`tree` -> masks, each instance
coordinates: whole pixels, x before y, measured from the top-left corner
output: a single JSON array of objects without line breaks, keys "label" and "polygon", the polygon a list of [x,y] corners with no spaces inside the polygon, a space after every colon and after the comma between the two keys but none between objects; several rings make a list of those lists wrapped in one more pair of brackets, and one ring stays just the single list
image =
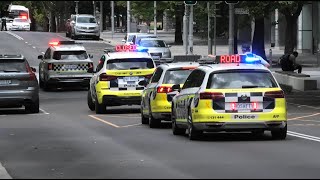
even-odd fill
[{"label": "tree", "polygon": [[297,44],[297,24],[298,18],[302,10],[303,4],[304,6],[305,1],[278,1],[277,4],[279,10],[285,17],[286,22],[285,39],[285,48],[284,52],[285,54],[290,53],[292,53]]}]

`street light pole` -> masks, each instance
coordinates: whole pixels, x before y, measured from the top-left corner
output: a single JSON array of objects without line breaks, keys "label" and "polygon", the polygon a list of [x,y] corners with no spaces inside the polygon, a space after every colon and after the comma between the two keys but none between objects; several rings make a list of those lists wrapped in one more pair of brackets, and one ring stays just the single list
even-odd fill
[{"label": "street light pole", "polygon": [[185,5],[185,9],[183,19],[183,46],[185,51],[185,55],[189,54],[188,53],[188,23],[189,9],[188,5]]},{"label": "street light pole", "polygon": [[103,32],[103,1],[100,1],[100,32]]},{"label": "street light pole", "polygon": [[114,30],[114,1],[111,1],[111,26],[112,34],[112,38],[113,40]]},{"label": "street light pole", "polygon": [[96,5],[95,1],[91,1],[93,2],[93,14],[95,18],[96,16]]},{"label": "street light pole", "polygon": [[210,33],[211,35],[211,23],[210,18],[211,20],[210,7],[210,3],[208,0],[207,4],[208,16],[208,54],[212,54],[212,41]]},{"label": "street light pole", "polygon": [[156,20],[157,14],[157,10],[156,5],[157,7],[156,1],[154,1],[154,35],[157,35],[157,18]]},{"label": "street light pole", "polygon": [[130,1],[127,1],[127,33],[130,33],[130,29],[131,23],[130,22],[131,18],[130,11]]},{"label": "street light pole", "polygon": [[193,55],[193,5],[190,5],[190,10],[189,25],[189,44],[188,53],[189,55]]},{"label": "street light pole", "polygon": [[228,43],[229,47],[229,55],[234,54],[234,4],[229,4],[229,39]]},{"label": "street light pole", "polygon": [[214,55],[216,55],[216,15],[217,17],[216,8],[216,2],[214,2],[213,8],[215,13],[213,14],[215,14],[214,19],[214,39],[213,37],[214,41],[213,39],[214,43]]},{"label": "street light pole", "polygon": [[76,5],[75,9],[75,13],[78,14],[78,5],[79,1],[75,1]]}]

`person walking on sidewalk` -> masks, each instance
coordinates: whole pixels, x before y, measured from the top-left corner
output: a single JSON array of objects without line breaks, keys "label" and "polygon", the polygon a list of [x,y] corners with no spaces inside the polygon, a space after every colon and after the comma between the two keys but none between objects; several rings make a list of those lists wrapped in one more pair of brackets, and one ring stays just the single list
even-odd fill
[{"label": "person walking on sidewalk", "polygon": [[2,14],[1,22],[2,21],[1,26],[1,30],[2,32],[4,28],[6,32],[7,31],[6,18],[4,14],[5,14],[3,10],[1,14]]},{"label": "person walking on sidewalk", "polygon": [[299,52],[295,51],[291,54],[283,55],[280,60],[280,64],[283,71],[290,71],[295,72],[293,71],[298,70],[298,73],[301,73],[302,71],[302,67],[301,65],[296,63],[296,58],[298,57],[298,53]]}]

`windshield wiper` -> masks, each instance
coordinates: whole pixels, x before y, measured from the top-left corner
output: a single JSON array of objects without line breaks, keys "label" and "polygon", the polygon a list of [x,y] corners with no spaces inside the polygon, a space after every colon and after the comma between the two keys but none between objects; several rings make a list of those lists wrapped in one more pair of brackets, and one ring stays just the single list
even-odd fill
[{"label": "windshield wiper", "polygon": [[264,86],[260,86],[248,85],[244,85],[246,86],[242,86],[242,88],[257,88],[266,87]]},{"label": "windshield wiper", "polygon": [[14,70],[3,70],[3,72],[20,72],[22,71]]}]

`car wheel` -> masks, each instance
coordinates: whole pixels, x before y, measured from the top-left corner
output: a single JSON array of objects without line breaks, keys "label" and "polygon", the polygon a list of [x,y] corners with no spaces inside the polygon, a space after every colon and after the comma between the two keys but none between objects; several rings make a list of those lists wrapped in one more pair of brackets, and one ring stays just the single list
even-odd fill
[{"label": "car wheel", "polygon": [[278,130],[275,130],[271,131],[272,137],[273,139],[282,140],[286,139],[287,131],[287,124],[285,127]]},{"label": "car wheel", "polygon": [[44,83],[41,76],[40,67],[39,68],[39,87],[42,88],[44,87]]},{"label": "car wheel", "polygon": [[189,111],[188,114],[188,136],[190,140],[198,140],[202,134],[203,132],[204,131],[196,130],[194,127],[192,122],[192,118],[191,111]]},{"label": "car wheel", "polygon": [[148,116],[149,123],[149,127],[152,128],[159,128],[161,124],[161,120],[159,120],[155,119],[152,115],[152,112],[149,104],[149,118]]},{"label": "car wheel", "polygon": [[143,108],[141,108],[140,112],[141,110],[141,123],[144,124],[148,124],[149,120],[149,119],[144,116],[143,112]]},{"label": "car wheel", "polygon": [[26,104],[25,107],[25,111],[28,113],[39,113],[40,109],[39,111],[39,98],[37,98],[36,101],[29,104]]},{"label": "car wheel", "polygon": [[95,104],[93,103],[90,89],[88,91],[87,99],[87,103],[90,110],[93,111],[95,110]]},{"label": "car wheel", "polygon": [[96,114],[103,114],[107,113],[106,106],[103,102],[103,104],[99,104],[99,103],[97,99],[96,97],[95,102],[95,110]]},{"label": "car wheel", "polygon": [[51,85],[44,81],[43,84],[43,90],[46,91],[50,91],[51,89]]}]

